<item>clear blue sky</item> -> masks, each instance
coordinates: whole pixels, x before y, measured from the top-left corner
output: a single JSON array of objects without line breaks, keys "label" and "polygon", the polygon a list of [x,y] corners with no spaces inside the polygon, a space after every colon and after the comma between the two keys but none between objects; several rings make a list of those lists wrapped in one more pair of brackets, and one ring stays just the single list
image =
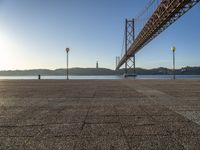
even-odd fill
[{"label": "clear blue sky", "polygon": [[[144,8],[149,0],[60,0],[0,0],[0,70],[19,69],[32,69],[45,68],[49,69],[64,68],[66,63],[65,47],[70,47],[69,59],[70,67],[95,67],[96,60],[100,61],[98,66],[113,69],[115,68],[115,57],[121,53],[121,49],[124,29],[124,22],[125,18],[132,18],[138,15]],[[158,37],[136,54],[136,66],[146,68],[163,67],[167,67],[171,68],[172,64],[171,59],[172,53],[170,49],[174,44],[177,48],[176,56],[177,58],[177,67],[188,66],[200,66],[200,18],[199,20],[200,5],[198,4]]]}]

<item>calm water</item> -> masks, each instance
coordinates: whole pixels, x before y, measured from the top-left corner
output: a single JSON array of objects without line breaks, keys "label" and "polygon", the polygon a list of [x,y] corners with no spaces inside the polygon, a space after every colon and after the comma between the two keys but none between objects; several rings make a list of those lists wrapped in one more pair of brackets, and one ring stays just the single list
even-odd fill
[{"label": "calm water", "polygon": [[[83,79],[87,80],[88,79],[98,79],[96,80],[101,79],[109,79],[107,80],[112,79],[110,80],[124,79],[124,77],[122,76],[112,75],[109,75],[105,76],[69,76],[69,79],[79,80]],[[139,75],[135,78],[138,79],[172,79],[172,75]],[[25,80],[34,79],[38,79],[38,77],[36,76],[0,76],[0,80],[8,80],[6,79],[12,80],[16,80],[20,79]],[[179,79],[200,79],[200,75],[177,75],[176,78]],[[66,79],[66,76],[41,76],[41,79]]]}]

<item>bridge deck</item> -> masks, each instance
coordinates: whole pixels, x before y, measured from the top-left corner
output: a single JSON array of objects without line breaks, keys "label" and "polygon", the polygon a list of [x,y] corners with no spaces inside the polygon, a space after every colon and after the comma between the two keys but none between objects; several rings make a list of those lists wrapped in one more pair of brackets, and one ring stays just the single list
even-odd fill
[{"label": "bridge deck", "polygon": [[66,81],[62,80],[20,81],[11,81],[0,81],[0,149],[65,149],[69,150],[96,149],[100,150],[109,149],[121,150],[142,149],[200,149],[200,80],[139,80],[87,80],[74,80]]},{"label": "bridge deck", "polygon": [[116,68],[117,69],[118,69],[131,57],[142,48],[156,37],[162,32],[166,29],[173,23],[177,20],[189,10],[198,3],[200,2],[200,0],[162,0],[159,6],[158,7],[149,19],[143,28],[133,42],[129,48],[128,47],[127,55],[127,57],[125,53],[124,55],[119,62]]}]

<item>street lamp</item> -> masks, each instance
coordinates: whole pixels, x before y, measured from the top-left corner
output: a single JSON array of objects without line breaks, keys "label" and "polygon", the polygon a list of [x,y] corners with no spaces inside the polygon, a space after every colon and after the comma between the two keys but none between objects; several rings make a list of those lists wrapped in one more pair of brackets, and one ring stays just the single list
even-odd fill
[{"label": "street lamp", "polygon": [[176,47],[174,45],[171,49],[173,53],[173,78],[175,81],[175,55]]},{"label": "street lamp", "polygon": [[64,49],[66,50],[66,64],[67,76],[67,80],[69,80],[69,76],[68,78],[69,75],[68,66],[68,53],[70,49],[68,48]]}]

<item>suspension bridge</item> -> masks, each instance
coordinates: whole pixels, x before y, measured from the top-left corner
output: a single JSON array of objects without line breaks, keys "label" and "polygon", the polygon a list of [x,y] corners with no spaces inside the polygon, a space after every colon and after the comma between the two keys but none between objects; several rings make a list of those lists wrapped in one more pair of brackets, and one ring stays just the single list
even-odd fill
[{"label": "suspension bridge", "polygon": [[125,24],[125,28],[123,41],[122,50],[121,56],[116,57],[116,69],[118,69],[123,65],[125,64],[125,74],[127,74],[129,69],[133,68],[133,75],[136,75],[135,70],[135,54],[167,28],[173,23],[176,21],[193,7],[197,4],[200,0],[150,0],[149,2],[143,11],[135,18],[130,20],[126,19]]}]

